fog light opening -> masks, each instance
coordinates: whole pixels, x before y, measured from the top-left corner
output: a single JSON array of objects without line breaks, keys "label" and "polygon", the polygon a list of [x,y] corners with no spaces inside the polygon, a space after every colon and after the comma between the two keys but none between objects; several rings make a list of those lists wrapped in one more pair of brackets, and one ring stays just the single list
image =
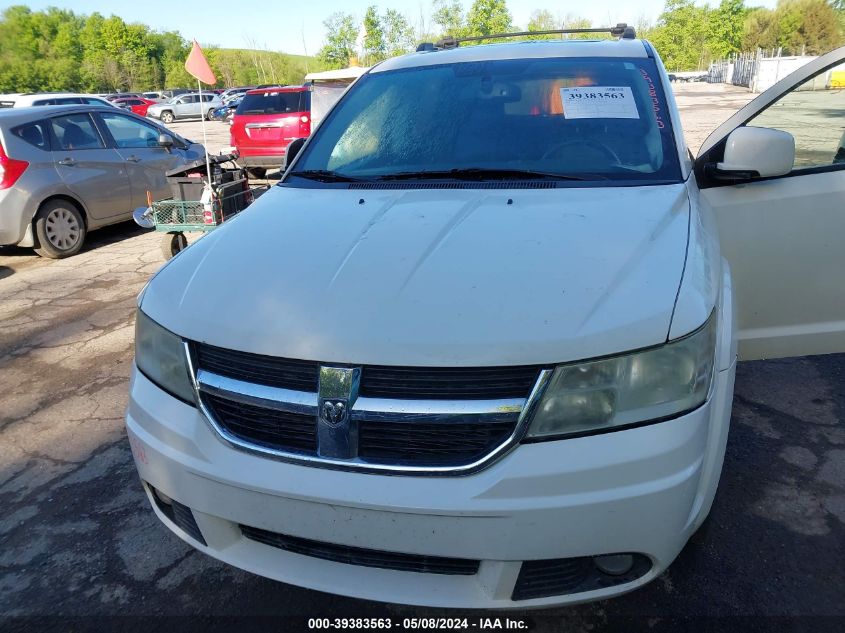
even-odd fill
[{"label": "fog light opening", "polygon": [[631,554],[613,554],[609,555],[596,556],[593,560],[596,566],[603,573],[614,576],[620,576],[629,572],[632,568],[635,560]]},{"label": "fog light opening", "polygon": [[158,501],[165,505],[170,506],[172,505],[172,499],[168,496],[155,488],[150,486],[151,491]]}]

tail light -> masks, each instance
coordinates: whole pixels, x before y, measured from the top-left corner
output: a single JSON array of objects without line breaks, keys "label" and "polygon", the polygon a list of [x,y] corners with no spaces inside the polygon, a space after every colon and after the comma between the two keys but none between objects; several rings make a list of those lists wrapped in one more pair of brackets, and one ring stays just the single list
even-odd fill
[{"label": "tail light", "polygon": [[310,116],[306,114],[307,115],[301,115],[299,119],[299,137],[308,137],[311,132],[311,123]]},{"label": "tail light", "polygon": [[7,156],[1,143],[0,145],[0,190],[4,190],[12,187],[28,167],[29,163],[25,161],[13,159]]}]

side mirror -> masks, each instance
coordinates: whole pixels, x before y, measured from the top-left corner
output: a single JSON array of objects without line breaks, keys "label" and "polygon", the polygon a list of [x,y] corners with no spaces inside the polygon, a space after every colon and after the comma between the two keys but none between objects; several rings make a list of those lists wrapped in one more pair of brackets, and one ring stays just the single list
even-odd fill
[{"label": "side mirror", "polygon": [[147,229],[155,227],[155,220],[154,220],[151,207],[138,207],[133,212],[133,220],[140,226]]},{"label": "side mirror", "polygon": [[158,142],[159,146],[165,148],[169,153],[174,145],[174,140],[172,136],[166,133],[162,133],[159,135]]},{"label": "side mirror", "polygon": [[290,143],[287,150],[285,164],[285,170],[287,170],[292,163],[296,156],[302,148],[305,143],[307,139],[305,138],[297,138]]},{"label": "side mirror", "polygon": [[793,169],[795,157],[795,144],[794,137],[786,132],[769,128],[746,126],[735,129],[727,138],[723,161],[715,165],[718,175],[750,178],[751,177],[772,177],[786,175]]}]

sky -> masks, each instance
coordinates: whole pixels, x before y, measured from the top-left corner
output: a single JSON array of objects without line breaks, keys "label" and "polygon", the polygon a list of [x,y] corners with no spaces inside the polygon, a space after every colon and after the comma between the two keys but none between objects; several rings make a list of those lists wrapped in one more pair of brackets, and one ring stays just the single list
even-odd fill
[{"label": "sky", "polygon": [[[212,0],[138,0],[131,2],[116,0],[20,0],[11,2],[0,0],[0,11],[12,5],[25,4],[36,10],[52,6],[69,9],[79,14],[99,12],[106,16],[116,14],[128,22],[142,22],[157,30],[177,30],[187,39],[196,39],[202,44],[211,44],[227,48],[258,48],[297,54],[316,54],[322,44],[324,35],[323,20],[334,12],[342,11],[354,14],[360,19],[369,5],[376,4],[380,9],[393,8],[405,14],[416,28],[423,18],[429,24],[431,0],[309,0],[293,2],[289,0],[267,0],[263,2]],[[591,19],[596,26],[624,22],[635,25],[642,16],[654,22],[664,6],[664,0],[592,0],[580,3],[557,0],[509,0],[508,5],[517,26],[525,28],[532,10],[546,9],[557,15],[571,14]],[[774,6],[776,0],[755,0],[754,6]],[[464,0],[466,8],[472,0]]]}]

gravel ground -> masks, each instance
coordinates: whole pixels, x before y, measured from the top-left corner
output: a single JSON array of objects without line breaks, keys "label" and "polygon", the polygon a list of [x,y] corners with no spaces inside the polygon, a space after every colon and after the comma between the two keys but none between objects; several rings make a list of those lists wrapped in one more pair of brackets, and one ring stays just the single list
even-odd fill
[{"label": "gravel ground", "polygon": [[[58,262],[39,258],[26,249],[0,248],[0,612],[0,630],[231,630],[236,622],[214,617],[253,617],[237,629],[305,630],[308,617],[392,616],[438,615],[442,612],[347,599],[266,580],[224,565],[195,551],[160,525],[148,506],[133,465],[122,422],[132,351],[135,296],[162,263],[157,236],[127,224],[96,232],[80,256]],[[827,356],[740,364],[737,374],[733,421],[722,482],[708,528],[695,537],[665,574],[643,589],[617,599],[551,611],[506,614],[526,620],[534,631],[731,630],[844,630],[845,619],[845,355]],[[679,87],[678,95],[690,144],[696,148],[708,131],[750,97],[743,91],[693,84]],[[199,138],[198,123],[175,123],[178,132]]]}]

